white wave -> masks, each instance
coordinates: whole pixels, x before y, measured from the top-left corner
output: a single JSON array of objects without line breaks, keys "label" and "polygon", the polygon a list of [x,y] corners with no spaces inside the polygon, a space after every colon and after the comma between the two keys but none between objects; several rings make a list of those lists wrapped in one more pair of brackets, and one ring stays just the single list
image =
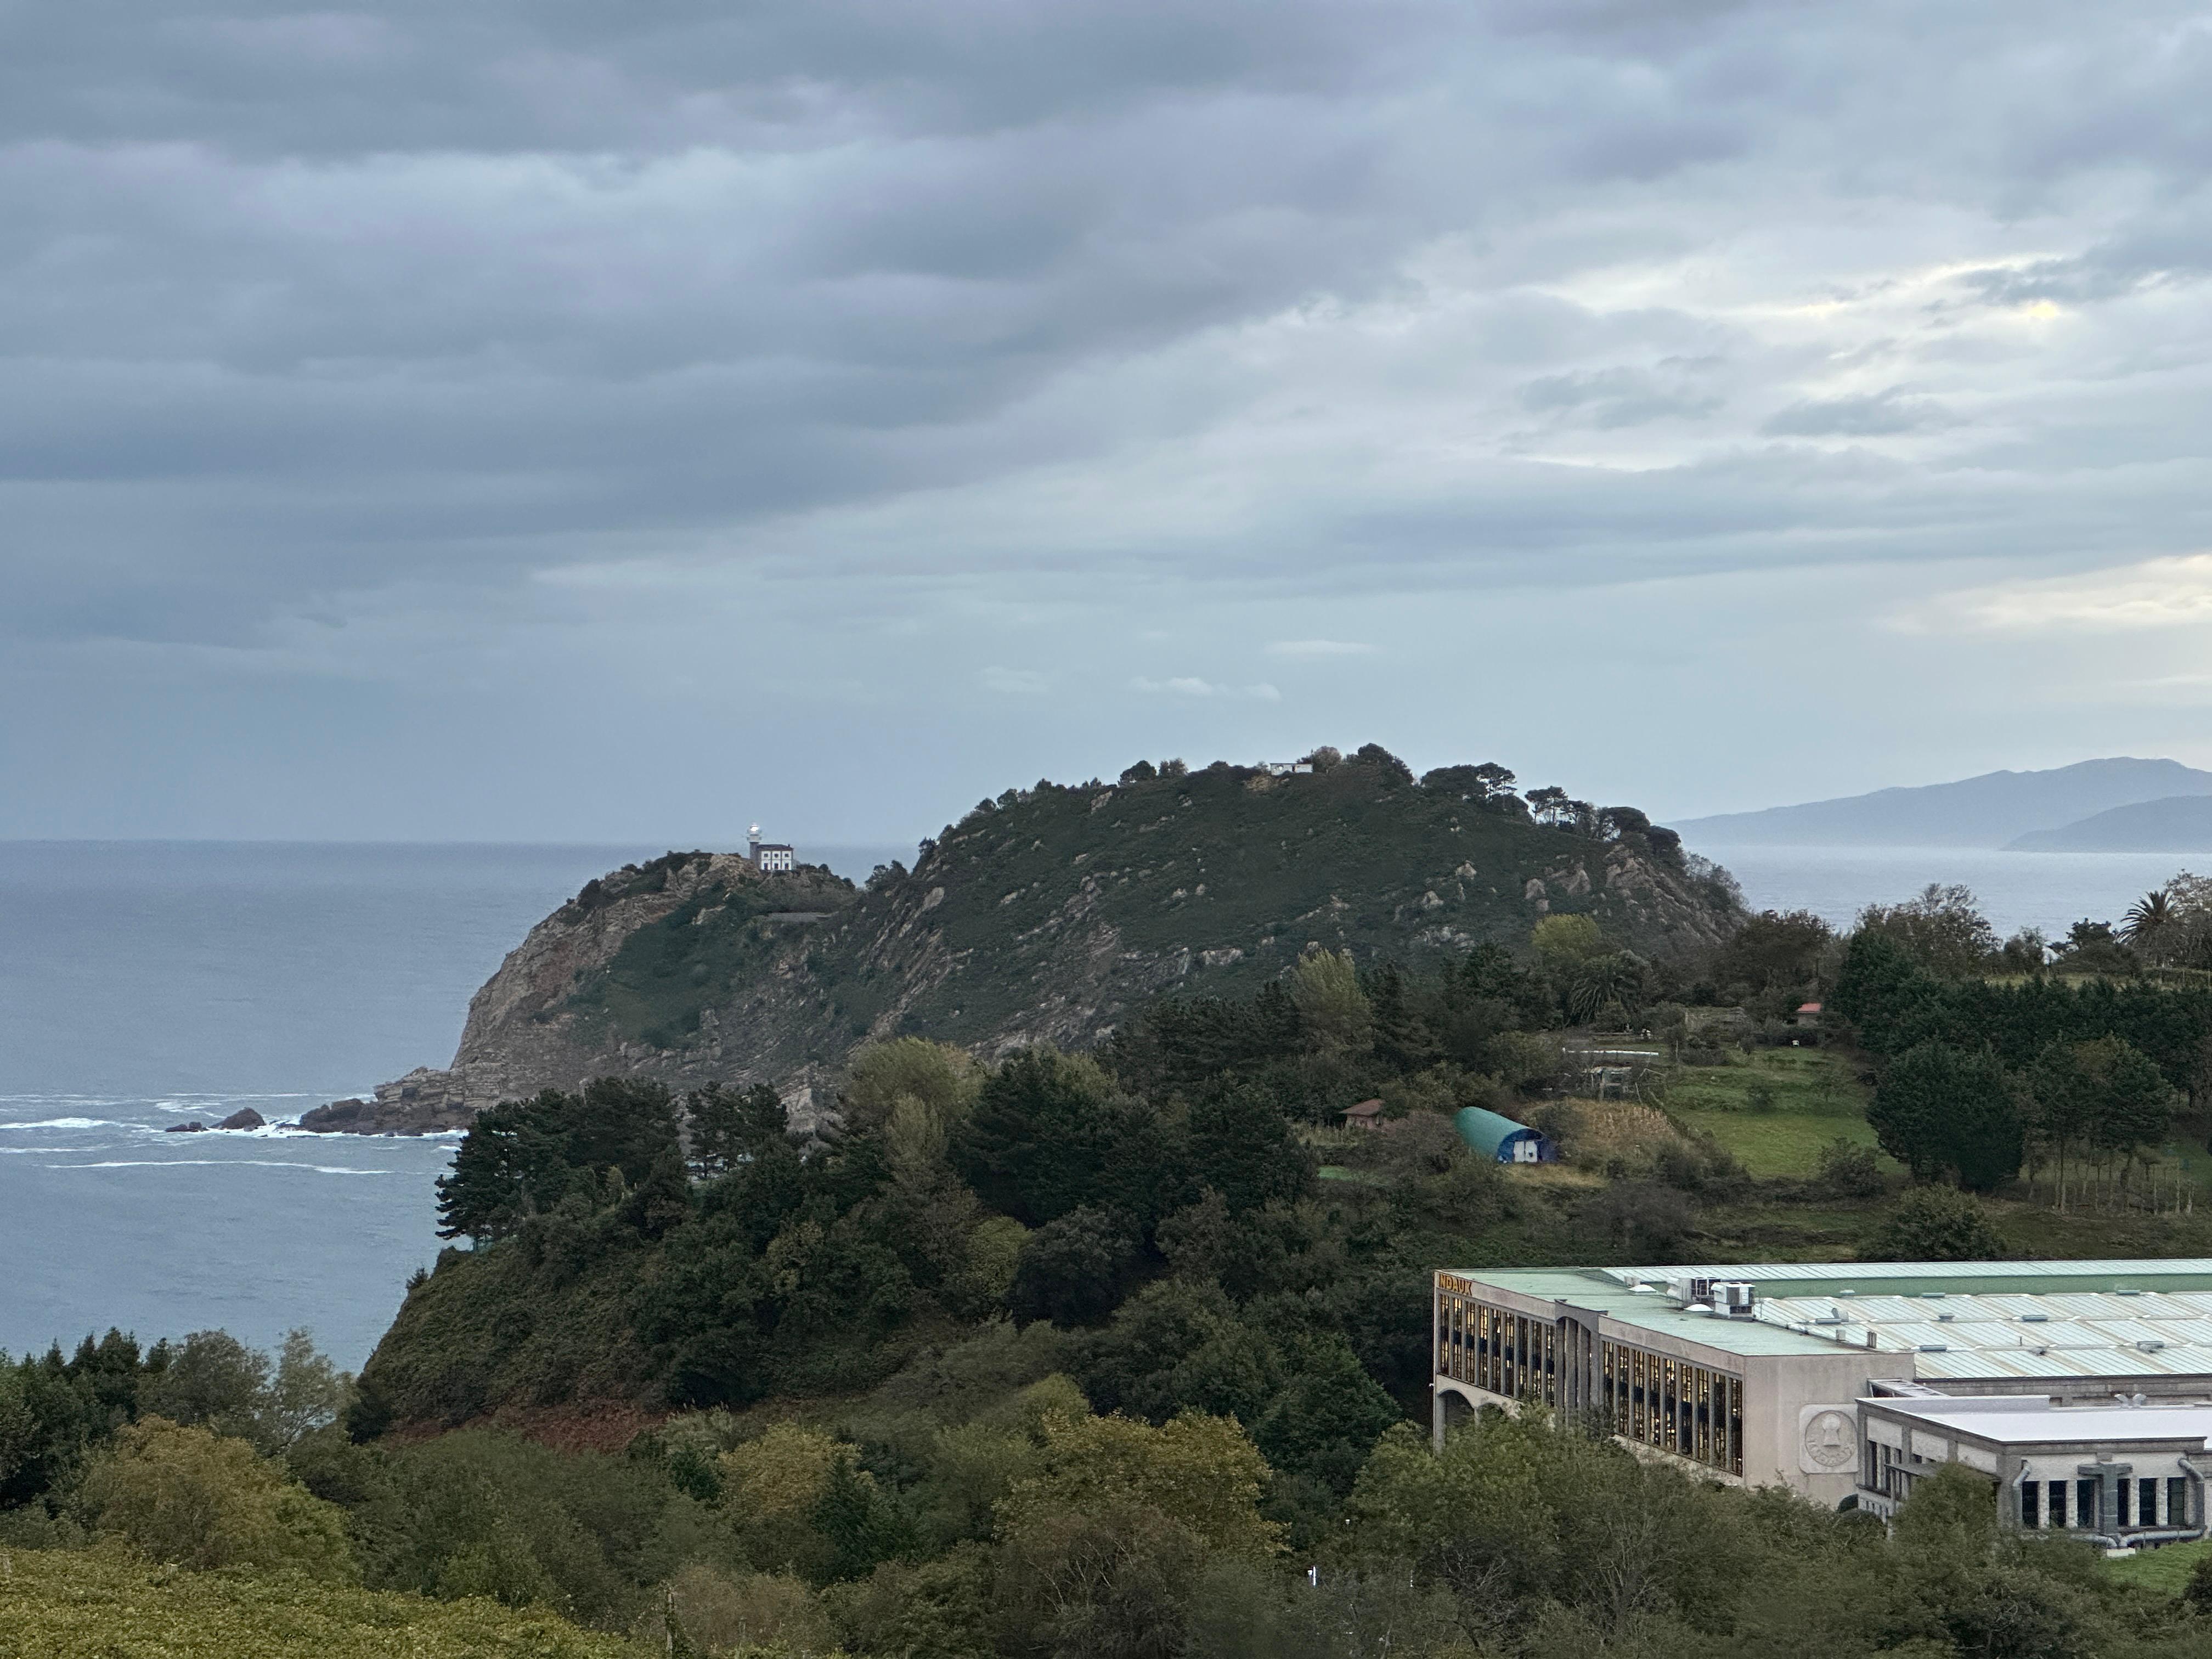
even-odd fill
[{"label": "white wave", "polygon": [[0,1130],[82,1129],[98,1127],[131,1127],[135,1126],[119,1121],[77,1117],[65,1117],[36,1121],[0,1122]]},{"label": "white wave", "polygon": [[0,1093],[0,1106],[27,1106],[48,1108],[82,1107],[108,1108],[143,1103],[144,1097],[60,1093]]},{"label": "white wave", "polygon": [[52,1169],[102,1169],[149,1167],[210,1166],[216,1167],[249,1166],[277,1168],[337,1176],[378,1176],[404,1173],[387,1170],[306,1164],[286,1160],[212,1158],[168,1158],[140,1160],[116,1160],[47,1164],[41,1167]]}]

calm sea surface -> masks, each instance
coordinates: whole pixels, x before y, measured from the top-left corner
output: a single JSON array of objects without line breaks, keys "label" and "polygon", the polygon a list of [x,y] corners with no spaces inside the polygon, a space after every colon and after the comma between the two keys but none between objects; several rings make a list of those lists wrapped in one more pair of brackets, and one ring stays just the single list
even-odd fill
[{"label": "calm sea surface", "polygon": [[[210,1125],[246,1105],[273,1122],[453,1055],[470,995],[533,924],[591,877],[665,848],[0,842],[0,1350],[21,1351],[115,1324],[149,1338],[218,1326],[264,1347],[302,1325],[345,1366],[359,1366],[397,1308],[406,1275],[435,1255],[434,1182],[451,1157],[450,1139],[368,1139],[287,1133],[167,1134],[168,1126],[196,1119]],[[857,878],[894,848],[808,848]]]},{"label": "calm sea surface", "polygon": [[[1907,898],[1929,883],[1961,884],[1972,889],[2001,936],[2030,926],[2057,938],[2079,918],[2117,921],[2131,903],[2191,862],[2189,855],[2169,854],[2041,854],[1952,848],[1735,848],[1701,844],[1695,850],[1726,866],[1739,879],[1751,908],[1810,909],[1835,925],[1846,925],[1866,903]],[[2199,855],[2194,862],[2212,872],[2212,859]]]},{"label": "calm sea surface", "polygon": [[[170,1124],[219,1120],[245,1104],[274,1121],[452,1055],[471,994],[533,923],[590,878],[659,848],[0,842],[0,1348],[19,1352],[116,1323],[146,1338],[220,1326],[261,1346],[302,1324],[347,1367],[359,1365],[397,1308],[405,1276],[435,1254],[433,1182],[451,1157],[451,1140],[312,1136],[273,1128],[249,1134],[167,1134]],[[2083,914],[2109,918],[2173,871],[2172,857],[1712,848],[1757,908],[1807,908],[1842,923],[1865,902],[1902,898],[1932,880],[1973,887],[2002,932],[2031,924],[2054,933]],[[812,848],[854,878],[907,848]]]}]

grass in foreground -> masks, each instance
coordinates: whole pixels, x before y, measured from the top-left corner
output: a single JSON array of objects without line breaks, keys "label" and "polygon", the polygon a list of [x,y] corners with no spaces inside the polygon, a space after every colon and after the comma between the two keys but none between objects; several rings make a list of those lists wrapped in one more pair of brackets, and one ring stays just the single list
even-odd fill
[{"label": "grass in foreground", "polygon": [[407,1595],[317,1586],[299,1579],[257,1577],[234,1571],[193,1573],[104,1547],[88,1551],[0,1551],[0,1656],[64,1659],[636,1659],[644,1650],[613,1637],[583,1632],[548,1613],[517,1612],[482,1599],[443,1603]]}]

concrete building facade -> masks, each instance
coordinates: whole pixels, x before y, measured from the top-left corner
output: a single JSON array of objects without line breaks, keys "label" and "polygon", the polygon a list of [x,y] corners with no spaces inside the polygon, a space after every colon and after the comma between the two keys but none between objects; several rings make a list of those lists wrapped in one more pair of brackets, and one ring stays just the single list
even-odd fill
[{"label": "concrete building facade", "polygon": [[1599,1419],[1632,1450],[1733,1485],[1785,1484],[1814,1502],[1889,1514],[1936,1465],[1956,1462],[1989,1479],[2000,1518],[2013,1526],[2060,1529],[2122,1547],[2204,1535],[2212,1449],[2212,1261],[1790,1265],[1442,1271],[1434,1276],[1434,1428],[1439,1442],[1455,1410],[1530,1403]]}]

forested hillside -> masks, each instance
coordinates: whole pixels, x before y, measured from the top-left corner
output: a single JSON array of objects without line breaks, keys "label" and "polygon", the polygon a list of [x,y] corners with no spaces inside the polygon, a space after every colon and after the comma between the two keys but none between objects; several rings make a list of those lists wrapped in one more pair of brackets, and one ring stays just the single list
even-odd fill
[{"label": "forested hillside", "polygon": [[1007,790],[923,845],[915,869],[887,866],[859,891],[819,868],[764,878],[733,855],[678,854],[605,877],[540,925],[476,998],[453,1069],[404,1079],[370,1108],[316,1117],[311,1127],[434,1127],[489,1103],[606,1075],[651,1078],[674,1085],[769,1083],[802,1105],[863,1042],[917,1035],[994,1054],[1036,1042],[1085,1047],[1162,993],[1248,993],[1287,969],[1310,944],[1423,968],[1487,940],[1521,941],[1543,915],[1588,914],[1622,945],[1651,957],[1712,945],[1740,919],[1733,887],[1633,807],[1595,808],[1554,787],[1519,793],[1511,773],[1495,766],[1442,768],[1417,781],[1397,759],[1373,746],[1295,775],[1218,763],[1200,770],[1140,763],[1116,781]]},{"label": "forested hillside", "polygon": [[[609,1079],[499,1104],[475,1120],[439,1193],[452,1249],[422,1275],[360,1379],[339,1378],[298,1338],[273,1364],[216,1332],[145,1349],[122,1334],[0,1366],[0,1638],[41,1653],[566,1653],[890,1659],[1552,1659],[1559,1655],[2126,1659],[2212,1655],[2212,1571],[2182,1545],[2133,1576],[2067,1540],[1996,1534],[1985,1486],[1956,1469],[1923,1481],[1895,1527],[1643,1463],[1582,1423],[1484,1413],[1427,1449],[1427,1283],[1438,1265],[2212,1252],[2212,1215],[2129,1194],[2057,1207],[1987,1162],[1991,1146],[2155,1168],[2163,1139],[2205,1133],[2187,1098],[2212,908],[2180,878],[2120,927],[2084,922],[2054,969],[2030,939],[2000,945],[1963,893],[1871,909],[1845,940],[1808,915],[1754,917],[1715,949],[1649,961],[1584,913],[1540,914],[1525,936],[1402,965],[1316,946],[1244,994],[1155,999],[1084,1054],[1036,1044],[994,1060],[910,1036],[866,1046],[820,1124],[794,1124],[776,1090]],[[1505,1169],[1471,1152],[1450,1127],[1474,1103],[1540,1122],[1563,1148],[1559,1164]],[[2012,1113],[2015,1134],[1952,1135],[1925,1098]],[[1623,1088],[1592,1073],[1589,1043],[1652,1056]],[[1379,1130],[1334,1127],[1345,1104],[1379,1099]],[[1796,1023],[1808,997],[1847,1011],[1818,1027]]]}]

